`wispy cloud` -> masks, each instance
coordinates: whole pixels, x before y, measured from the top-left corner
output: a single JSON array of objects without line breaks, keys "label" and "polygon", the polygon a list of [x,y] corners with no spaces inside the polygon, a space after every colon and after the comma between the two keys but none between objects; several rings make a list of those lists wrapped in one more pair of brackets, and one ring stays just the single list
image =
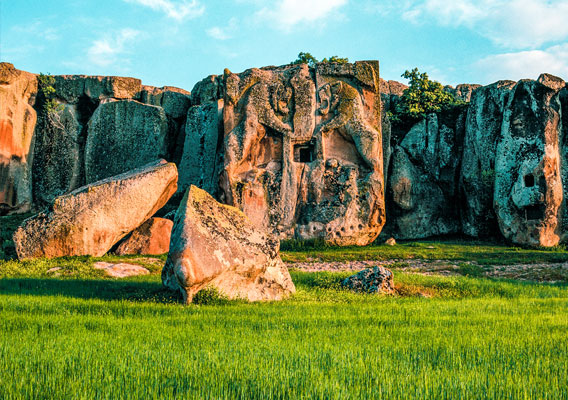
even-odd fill
[{"label": "wispy cloud", "polygon": [[234,33],[237,28],[237,19],[233,17],[229,20],[228,24],[223,27],[217,26],[212,27],[206,31],[207,35],[215,39],[220,40],[226,40],[232,38]]},{"label": "wispy cloud", "polygon": [[486,37],[498,45],[505,47],[518,49],[529,48],[535,48],[546,43],[563,40],[568,37],[568,26],[566,22],[568,14],[568,1],[564,0],[414,0],[405,2],[399,9],[404,19],[414,23],[426,23],[433,20],[439,25],[448,26],[464,26],[473,30]]},{"label": "wispy cloud", "polygon": [[119,57],[125,53],[127,49],[127,45],[131,44],[142,32],[132,29],[126,28],[113,35],[107,35],[100,39],[94,41],[87,51],[87,56],[90,62],[100,67],[104,67],[117,62]]},{"label": "wispy cloud", "polygon": [[496,81],[500,79],[511,79],[516,80],[526,78],[536,79],[541,73],[546,72],[568,79],[568,43],[560,45],[552,46],[543,50],[533,50],[507,53],[492,55],[484,58],[479,61],[476,66],[490,81]]},{"label": "wispy cloud", "polygon": [[312,23],[319,20],[322,20],[337,12],[343,6],[347,4],[348,0],[276,0],[268,2],[270,5],[264,7],[256,13],[257,17],[275,22],[279,28],[287,31],[299,24],[304,23]]},{"label": "wispy cloud", "polygon": [[169,17],[178,21],[181,21],[197,17],[203,14],[206,8],[196,0],[177,0],[179,1],[171,0],[123,0],[129,3],[137,4],[148,7],[156,11],[164,12]]}]

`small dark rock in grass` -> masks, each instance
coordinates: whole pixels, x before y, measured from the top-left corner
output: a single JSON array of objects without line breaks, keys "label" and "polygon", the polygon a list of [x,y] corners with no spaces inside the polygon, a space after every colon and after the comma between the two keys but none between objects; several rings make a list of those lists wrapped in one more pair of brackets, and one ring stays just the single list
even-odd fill
[{"label": "small dark rock in grass", "polygon": [[394,293],[393,273],[389,269],[379,266],[373,268],[365,269],[350,277],[345,279],[342,283],[343,287],[349,290],[366,293],[377,293],[390,294]]}]

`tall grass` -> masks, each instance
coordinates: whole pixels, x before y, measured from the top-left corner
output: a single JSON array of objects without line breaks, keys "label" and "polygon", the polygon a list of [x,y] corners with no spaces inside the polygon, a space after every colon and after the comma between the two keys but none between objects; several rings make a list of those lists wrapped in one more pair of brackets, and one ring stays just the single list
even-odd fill
[{"label": "tall grass", "polygon": [[[370,398],[385,399],[559,399],[568,398],[568,294],[566,286],[510,282],[464,277],[441,277],[396,273],[397,288],[408,290],[409,296],[380,296],[356,294],[340,290],[336,284],[346,274],[291,272],[298,291],[290,300],[274,303],[225,302],[215,305],[181,306],[163,292],[157,274],[123,281],[79,274],[48,279],[43,276],[5,275],[0,281],[0,398],[145,399],[203,398],[215,399]],[[410,289],[431,294],[431,298],[414,296]]]}]

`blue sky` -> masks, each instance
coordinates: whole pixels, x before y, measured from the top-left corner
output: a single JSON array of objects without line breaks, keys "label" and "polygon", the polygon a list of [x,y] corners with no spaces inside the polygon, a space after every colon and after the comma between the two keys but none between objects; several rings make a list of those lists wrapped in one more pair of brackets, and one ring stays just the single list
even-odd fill
[{"label": "blue sky", "polygon": [[221,74],[224,68],[239,72],[251,67],[285,64],[295,59],[300,51],[310,52],[318,58],[336,55],[354,60],[379,59],[383,78],[404,81],[400,76],[406,69],[417,67],[444,84],[473,83],[487,84],[502,79],[536,78],[540,72],[550,72],[568,80],[568,0],[257,0],[5,0],[0,5],[0,60],[14,63],[17,68],[36,73],[118,75],[141,78],[144,84],[177,86],[190,90],[197,81],[210,74]]}]

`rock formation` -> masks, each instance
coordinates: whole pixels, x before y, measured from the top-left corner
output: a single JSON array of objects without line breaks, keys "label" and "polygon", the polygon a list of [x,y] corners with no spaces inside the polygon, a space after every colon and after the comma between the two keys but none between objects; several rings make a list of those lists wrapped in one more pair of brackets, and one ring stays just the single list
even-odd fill
[{"label": "rock formation", "polygon": [[174,223],[170,220],[162,218],[150,218],[139,227],[133,231],[130,235],[121,242],[115,251],[117,255],[157,255],[167,253],[169,248],[171,233]]},{"label": "rock formation", "polygon": [[497,236],[498,232],[497,220],[493,208],[493,192],[495,181],[495,162],[497,146],[501,137],[501,129],[504,111],[511,91],[516,83],[511,81],[500,81],[476,90],[472,97],[467,117],[463,150],[460,178],[462,197],[461,219],[463,232],[471,236],[478,237]]},{"label": "rock formation", "polygon": [[131,100],[122,100],[103,103],[95,111],[89,122],[88,132],[85,150],[85,168],[86,182],[89,183],[125,172],[156,159],[165,157],[167,152],[167,122],[164,110],[160,107],[147,105]]},{"label": "rock formation", "polygon": [[559,91],[565,88],[565,82],[549,75],[542,75],[538,81],[523,80],[517,84],[510,95],[504,115],[500,141],[497,147],[495,186],[494,197],[495,209],[502,234],[514,243],[536,246],[553,246],[559,243],[560,237],[558,230],[560,217],[559,212],[563,197],[560,148],[559,138],[561,134],[561,108]]},{"label": "rock formation", "polygon": [[265,300],[279,300],[296,291],[286,267],[279,258],[279,242],[272,235],[255,227],[241,211],[233,207],[218,203],[206,192],[192,185],[182,200],[176,215],[168,257],[162,273],[162,281],[167,288],[181,292],[186,303],[190,303],[194,295],[203,288],[210,287],[217,289],[221,294],[231,299],[242,298],[252,301]]},{"label": "rock formation", "polygon": [[460,232],[461,226],[459,217],[457,180],[459,175],[459,164],[463,140],[465,112],[459,109],[455,111],[429,115],[426,119],[416,123],[393,150],[391,173],[389,180],[389,192],[392,204],[391,210],[393,234],[400,239],[422,238]]},{"label": "rock formation", "polygon": [[378,62],[361,62],[353,64],[318,64],[313,72],[304,64],[276,68],[252,69],[240,74],[225,73],[225,97],[223,115],[225,138],[224,168],[221,185],[225,201],[238,207],[259,226],[272,231],[280,237],[322,238],[331,243],[343,245],[354,244],[365,245],[375,240],[385,221],[382,143],[380,121],[380,98],[378,94]]},{"label": "rock formation", "polygon": [[337,245],[367,244],[374,240],[387,222],[385,231],[397,239],[412,239],[451,233],[463,233],[475,237],[501,236],[518,245],[547,246],[568,241],[568,206],[562,189],[568,185],[568,89],[562,79],[544,73],[537,81],[502,81],[486,86],[464,84],[444,89],[469,104],[431,115],[411,126],[392,125],[386,113],[394,110],[406,86],[398,82],[379,79],[378,62],[364,61],[351,64],[321,63],[313,67],[294,65],[250,69],[238,74],[211,75],[196,84],[191,93],[178,88],[145,86],[136,78],[88,76],[54,76],[54,100],[61,106],[54,120],[44,118],[42,92],[38,93],[38,76],[15,69],[10,63],[0,63],[0,214],[41,210],[56,198],[92,182],[130,170],[160,157],[176,164],[179,170],[179,190],[160,215],[176,209],[186,190],[192,185],[200,186],[222,202],[238,207],[257,225],[282,238],[321,239]]},{"label": "rock formation", "polygon": [[23,225],[18,228],[13,237],[18,257],[22,259],[83,255],[102,256],[116,243],[127,234],[138,227],[164,205],[177,189],[177,170],[174,164],[162,160],[153,162],[143,167],[80,188],[68,194],[56,198],[50,209],[24,221]]},{"label": "rock formation", "polygon": [[31,147],[37,114],[33,107],[37,90],[37,83],[35,75],[15,69],[12,64],[0,63],[0,215],[9,211],[24,212],[28,211],[32,208],[31,169],[30,161],[31,157]]}]

